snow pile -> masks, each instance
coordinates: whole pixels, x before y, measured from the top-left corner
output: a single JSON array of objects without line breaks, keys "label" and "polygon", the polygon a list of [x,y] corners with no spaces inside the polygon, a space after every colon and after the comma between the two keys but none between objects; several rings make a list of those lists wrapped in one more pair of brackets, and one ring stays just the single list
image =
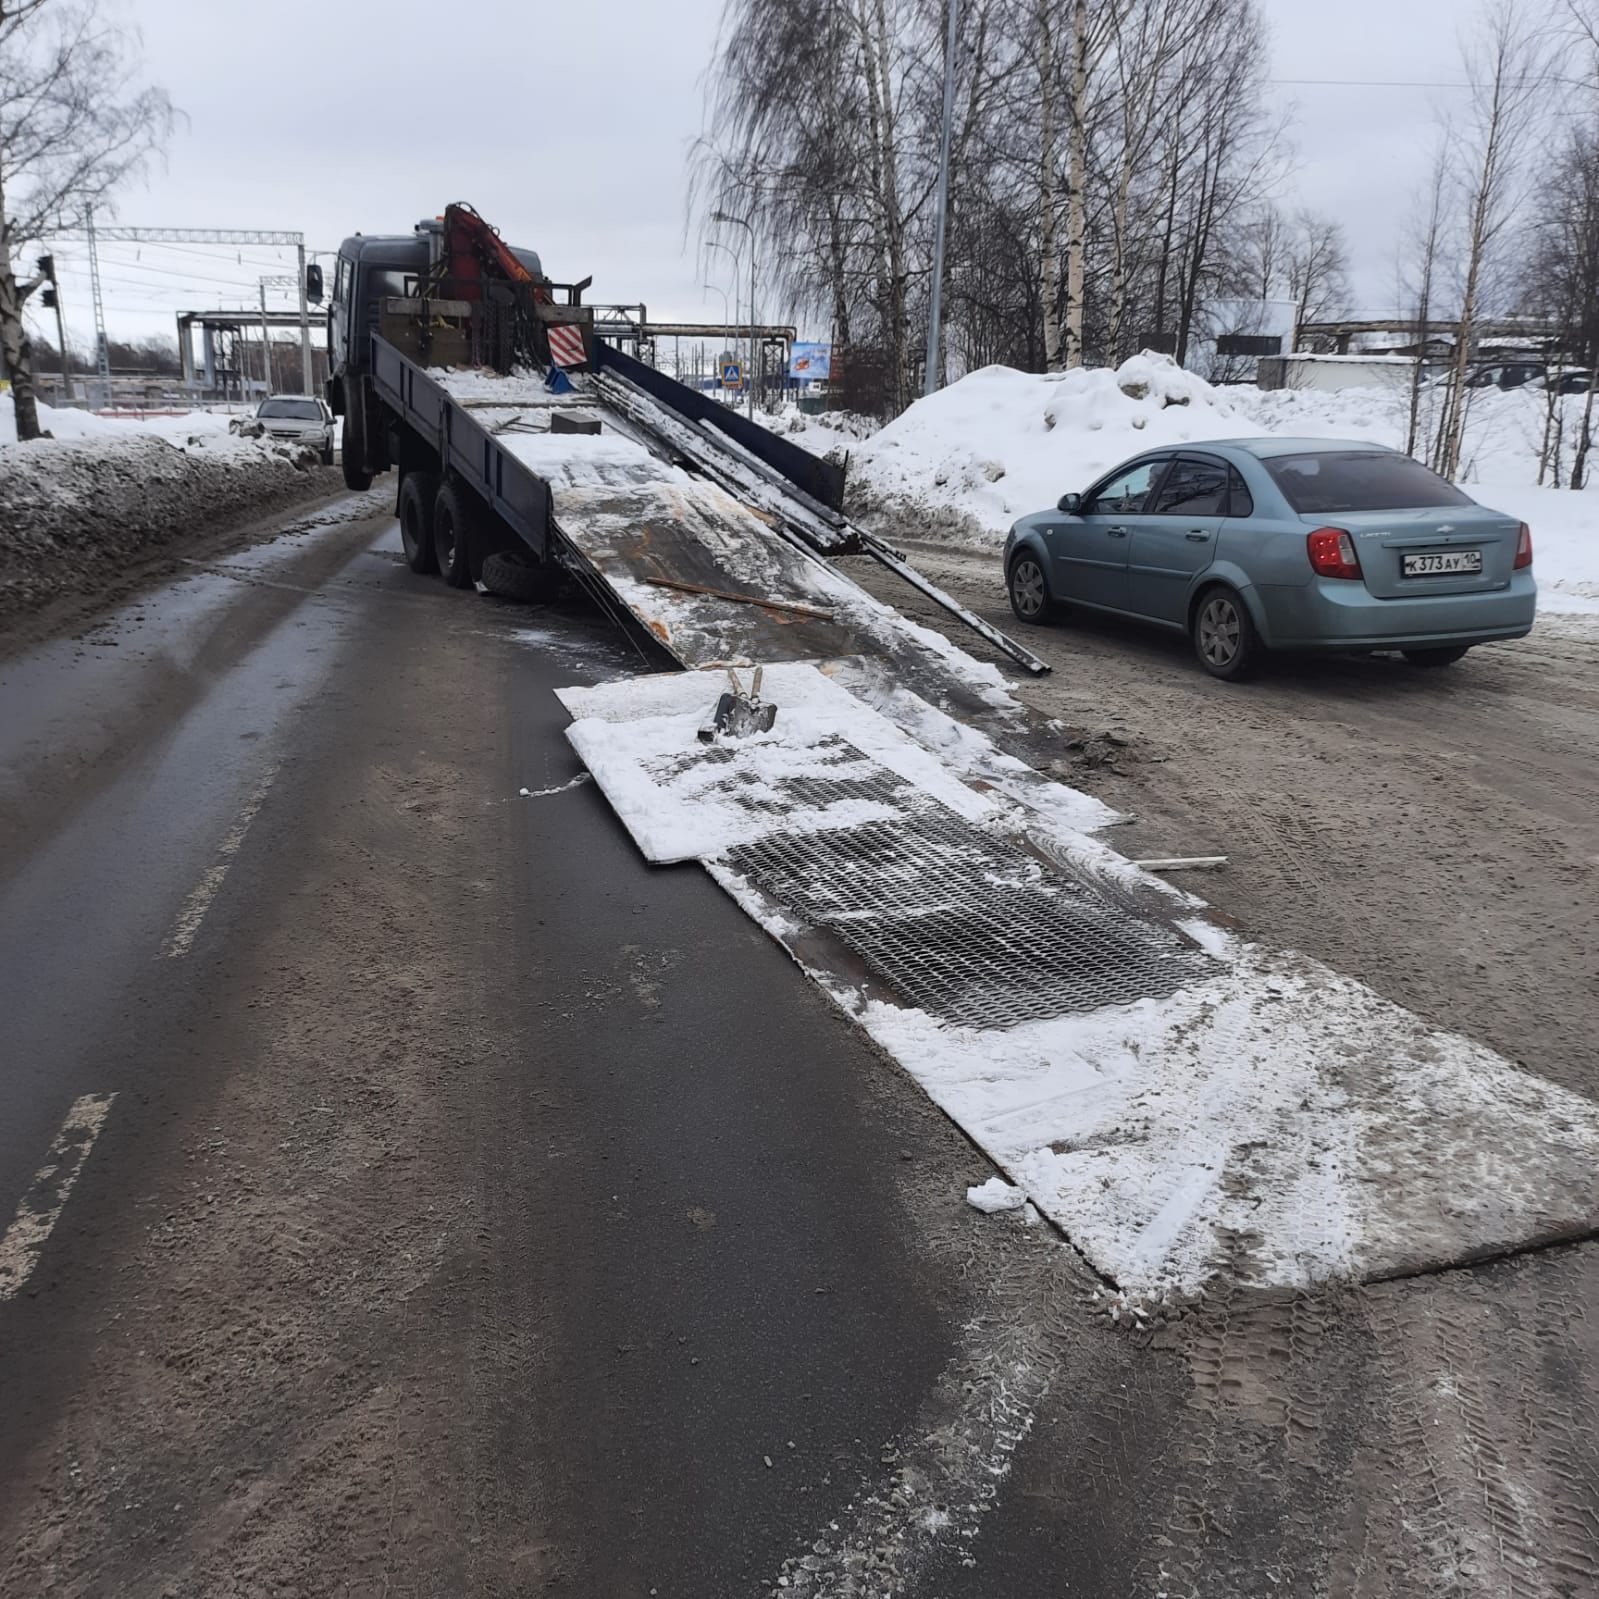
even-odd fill
[{"label": "snow pile", "polygon": [[1053,505],[1064,492],[1084,490],[1096,475],[1129,456],[1153,446],[1237,436],[1258,430],[1229,397],[1163,358],[1136,356],[1115,370],[1083,368],[1064,373],[1033,375],[998,365],[984,368],[916,404],[853,452],[850,466],[852,509],[894,515],[900,532],[939,531],[979,545],[998,542],[1018,516]]},{"label": "snow pile", "polygon": [[337,481],[308,449],[264,445],[221,433],[196,435],[188,447],[178,447],[149,430],[95,418],[116,433],[0,445],[0,614],[35,607],[60,594],[92,592],[125,572],[129,562],[149,550],[231,522],[241,522],[304,499]]},{"label": "snow pile", "polygon": [[[1118,367],[1037,375],[997,366],[982,369],[915,405],[851,453],[850,509],[867,520],[884,519],[888,535],[945,537],[984,548],[998,548],[1016,517],[1052,506],[1065,491],[1081,491],[1115,464],[1150,447],[1267,435],[1356,441],[1403,449],[1408,437],[1410,394],[1380,389],[1263,391],[1250,387],[1216,388],[1160,356],[1143,355]],[[1470,397],[1461,482],[1474,499],[1527,522],[1533,528],[1541,607],[1546,610],[1588,610],[1599,602],[1599,488],[1579,493],[1535,488],[1549,396],[1533,388],[1474,391]],[[1561,400],[1567,470],[1585,396]],[[1438,394],[1428,389],[1421,396],[1421,436],[1425,438]]]},{"label": "snow pile", "polygon": [[[54,408],[41,403],[37,407],[41,428],[56,441],[69,442],[121,439],[150,435],[181,445],[209,445],[230,439],[226,412],[192,411],[171,415],[108,417],[70,408]],[[0,446],[16,444],[14,404],[10,391],[0,392]]]},{"label": "snow pile", "polygon": [[1014,1186],[997,1176],[980,1185],[969,1186],[966,1191],[966,1203],[985,1214],[994,1214],[1022,1209],[1028,1202],[1025,1190]]}]

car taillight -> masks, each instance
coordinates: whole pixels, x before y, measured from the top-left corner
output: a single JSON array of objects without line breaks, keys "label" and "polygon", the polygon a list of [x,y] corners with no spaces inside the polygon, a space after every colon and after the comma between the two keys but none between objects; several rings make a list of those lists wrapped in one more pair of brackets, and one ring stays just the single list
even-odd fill
[{"label": "car taillight", "polygon": [[1311,532],[1307,539],[1308,554],[1313,570],[1320,576],[1344,579],[1358,579],[1363,575],[1351,536],[1346,531],[1333,528],[1322,528]]},{"label": "car taillight", "polygon": [[1513,565],[1514,571],[1530,567],[1533,561],[1533,550],[1530,529],[1524,522],[1519,528],[1518,542]]}]

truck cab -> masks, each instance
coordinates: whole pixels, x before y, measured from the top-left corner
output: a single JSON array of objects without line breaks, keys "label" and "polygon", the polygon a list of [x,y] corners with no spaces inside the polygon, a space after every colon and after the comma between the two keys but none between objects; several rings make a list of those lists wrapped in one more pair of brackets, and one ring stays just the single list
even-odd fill
[{"label": "truck cab", "polygon": [[[424,283],[437,287],[445,244],[443,219],[423,219],[409,235],[352,236],[339,246],[327,312],[329,363],[326,396],[331,411],[343,419],[343,456],[346,484],[355,490],[370,486],[371,476],[389,465],[370,392],[373,335],[417,324],[414,302],[422,297]],[[510,252],[534,278],[546,282],[538,253],[510,246]],[[450,364],[446,350],[433,353],[434,364]],[[442,319],[424,319],[424,327]],[[448,279],[441,284],[447,296]]]}]

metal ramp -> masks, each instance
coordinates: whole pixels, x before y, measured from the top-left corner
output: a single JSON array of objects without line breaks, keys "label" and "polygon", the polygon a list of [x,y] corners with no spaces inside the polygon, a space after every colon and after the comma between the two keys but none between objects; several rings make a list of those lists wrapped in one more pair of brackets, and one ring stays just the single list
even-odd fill
[{"label": "metal ramp", "polygon": [[[940,662],[957,655],[937,635],[923,635],[832,565],[827,556],[865,548],[1029,671],[1048,670],[1045,663],[943,594],[890,550],[716,429],[676,412],[613,367],[575,377],[573,394],[552,396],[537,379],[503,378],[471,371],[437,373],[430,376],[495,442],[548,486],[551,518],[570,566],[598,592],[617,601],[685,667],[866,656],[889,660],[927,687]],[[562,424],[575,418],[600,432],[562,431]]]}]

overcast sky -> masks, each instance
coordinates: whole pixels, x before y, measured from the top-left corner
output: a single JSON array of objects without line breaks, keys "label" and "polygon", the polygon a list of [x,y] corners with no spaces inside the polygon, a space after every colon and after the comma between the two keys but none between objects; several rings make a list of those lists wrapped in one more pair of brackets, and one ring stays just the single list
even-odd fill
[{"label": "overcast sky", "polygon": [[[470,0],[453,9],[415,0],[211,0],[112,0],[141,27],[149,73],[188,115],[161,169],[120,197],[117,221],[133,225],[288,229],[303,232],[311,249],[330,251],[351,232],[401,232],[455,198],[471,202],[511,240],[536,247],[557,280],[594,275],[591,300],[646,303],[652,316],[721,320],[723,290],[733,289],[732,263],[719,252],[703,274],[684,225],[685,153],[702,126],[701,89],[722,0]],[[1284,198],[1334,215],[1348,230],[1359,307],[1384,310],[1393,299],[1395,243],[1425,169],[1435,101],[1463,98],[1446,90],[1281,83],[1271,91],[1293,110],[1299,165]],[[1261,0],[1273,30],[1272,78],[1460,80],[1454,32],[1470,10],[1469,0]],[[293,253],[119,245],[102,250],[108,323],[115,334],[172,333],[174,309],[255,303],[260,275],[292,272]],[[57,248],[69,324],[85,344],[92,324],[81,244]]]}]

